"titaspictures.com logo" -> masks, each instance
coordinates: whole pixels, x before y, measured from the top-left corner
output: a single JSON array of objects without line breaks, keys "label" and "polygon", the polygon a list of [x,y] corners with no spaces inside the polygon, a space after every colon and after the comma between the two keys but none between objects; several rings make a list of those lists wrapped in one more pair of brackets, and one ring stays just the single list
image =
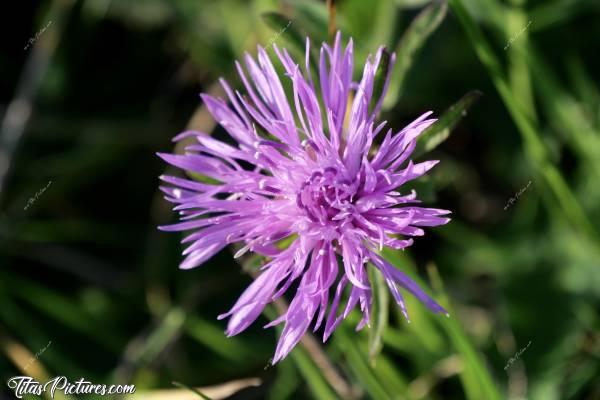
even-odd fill
[{"label": "titaspictures.com logo", "polygon": [[7,382],[8,387],[13,390],[16,397],[20,400],[25,395],[35,395],[40,396],[45,393],[49,393],[52,400],[58,390],[66,395],[76,395],[93,394],[103,396],[129,394],[133,394],[136,390],[135,385],[116,385],[94,384],[82,378],[74,382],[69,382],[65,376],[56,377],[43,384],[34,380],[32,377],[26,376],[11,377]]}]

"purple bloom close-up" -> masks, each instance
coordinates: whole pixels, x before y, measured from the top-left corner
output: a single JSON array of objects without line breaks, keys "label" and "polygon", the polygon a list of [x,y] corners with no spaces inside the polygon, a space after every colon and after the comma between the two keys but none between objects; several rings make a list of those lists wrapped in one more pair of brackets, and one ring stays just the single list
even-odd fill
[{"label": "purple bloom close-up", "polygon": [[[447,210],[421,207],[414,191],[401,191],[402,185],[423,175],[439,161],[413,162],[410,158],[420,134],[435,122],[428,111],[398,132],[375,120],[381,108],[395,58],[392,53],[381,93],[376,95],[376,72],[382,68],[385,49],[379,48],[374,59],[367,58],[360,81],[353,81],[353,44],[351,39],[344,49],[339,32],[333,46],[322,44],[316,75],[311,74],[309,41],[306,46],[306,58],[300,67],[286,51],[273,47],[293,90],[289,102],[280,79],[265,50],[259,46],[257,60],[245,54],[245,70],[239,62],[235,64],[245,88],[245,94],[235,91],[221,78],[228,102],[202,93],[202,100],[212,115],[237,144],[230,145],[201,132],[191,131],[180,134],[176,140],[192,136],[196,142],[186,147],[183,155],[159,154],[165,161],[186,171],[211,178],[211,184],[170,176],[160,177],[170,186],[161,188],[180,215],[180,223],[160,228],[167,231],[191,231],[183,242],[190,245],[183,251],[182,269],[196,268],[230,244],[240,242],[243,246],[235,255],[235,259],[249,251],[264,255],[268,260],[257,277],[227,313],[218,318],[229,318],[226,335],[237,335],[255,321],[266,305],[281,296],[294,284],[297,288],[287,311],[268,326],[285,323],[274,357],[273,364],[285,357],[301,339],[310,326],[316,331],[324,324],[324,341],[328,338],[343,319],[358,305],[363,315],[357,329],[369,324],[373,298],[367,268],[375,268],[380,271],[403,314],[408,317],[401,289],[405,289],[435,312],[446,312],[408,276],[385,260],[379,252],[384,248],[403,249],[413,244],[413,237],[425,234],[422,228],[448,223]],[[292,242],[284,249],[277,244],[284,239]],[[340,307],[341,299],[348,292],[346,304]]]}]

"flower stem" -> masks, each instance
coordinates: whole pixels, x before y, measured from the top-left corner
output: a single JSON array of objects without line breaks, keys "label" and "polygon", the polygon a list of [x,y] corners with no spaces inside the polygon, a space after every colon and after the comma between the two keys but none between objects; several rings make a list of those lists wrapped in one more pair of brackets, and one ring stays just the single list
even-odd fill
[{"label": "flower stem", "polygon": [[327,0],[327,6],[329,14],[328,30],[328,34],[331,42],[333,43],[335,37],[336,31],[336,7],[335,0]]}]

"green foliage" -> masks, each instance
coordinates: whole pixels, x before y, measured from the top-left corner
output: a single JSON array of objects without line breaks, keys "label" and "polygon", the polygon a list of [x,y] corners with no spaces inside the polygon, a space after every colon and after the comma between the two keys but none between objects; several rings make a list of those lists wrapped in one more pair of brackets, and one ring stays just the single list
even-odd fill
[{"label": "green foliage", "polygon": [[467,111],[480,97],[481,93],[477,91],[473,91],[468,93],[455,104],[450,107],[439,119],[436,123],[427,129],[419,138],[414,153],[414,158],[417,158],[421,155],[434,149],[446,140],[461,119],[467,115]]},{"label": "green foliage", "polygon": [[417,16],[405,32],[396,47],[397,62],[391,78],[389,89],[389,93],[384,102],[384,107],[389,108],[395,106],[402,94],[403,87],[404,83],[407,78],[407,73],[414,62],[414,60],[430,35],[434,33],[445,17],[447,10],[447,3],[443,0],[430,5]]},{"label": "green foliage", "polygon": [[[419,138],[413,159],[440,159],[440,164],[426,177],[399,191],[415,188],[426,206],[453,210],[449,225],[430,230],[407,251],[383,250],[382,255],[417,282],[449,311],[450,317],[434,314],[404,290],[410,325],[392,300],[380,271],[368,266],[373,294],[370,327],[354,331],[361,317],[354,311],[324,345],[318,331],[309,335],[287,358],[274,366],[269,364],[281,326],[266,331],[261,327],[278,316],[285,304],[267,308],[251,328],[236,337],[225,337],[226,323],[215,318],[230,307],[266,260],[251,253],[234,262],[234,245],[194,271],[178,270],[182,249],[178,235],[157,232],[156,227],[176,219],[157,189],[160,174],[176,174],[153,155],[172,150],[171,136],[190,127],[225,139],[194,95],[200,90],[222,97],[214,82],[221,76],[240,89],[234,62],[260,46],[286,48],[304,65],[305,37],[310,36],[313,64],[319,60],[318,45],[328,39],[328,10],[325,1],[307,0],[177,0],[111,1],[45,1],[21,22],[0,53],[2,77],[0,164],[13,134],[5,128],[18,119],[5,119],[13,99],[25,107],[23,130],[0,195],[0,365],[2,379],[29,374],[40,380],[54,376],[83,377],[95,383],[135,383],[142,396],[164,388],[207,399],[205,387],[222,384],[233,388],[241,378],[258,377],[262,383],[257,389],[246,383],[243,396],[276,400],[297,398],[450,399],[590,399],[598,397],[598,344],[600,293],[598,222],[600,218],[600,78],[597,58],[600,8],[595,0],[508,1],[490,0],[422,0],[336,1],[337,27],[355,42],[355,79],[359,79],[366,57],[383,44],[387,50],[375,81],[375,94],[381,93],[392,51],[398,56],[381,116],[395,132],[429,108],[439,120]],[[49,26],[25,52],[23,46],[43,26]],[[216,184],[212,178],[193,175],[193,179]],[[295,236],[278,243],[284,249]]]},{"label": "green foliage", "polygon": [[370,279],[373,298],[373,305],[372,310],[373,320],[372,325],[369,330],[369,358],[374,366],[377,357],[383,347],[383,335],[388,325],[389,311],[389,292],[383,276],[379,270],[372,268],[369,271],[369,281]]},{"label": "green foliage", "polygon": [[181,388],[190,391],[195,394],[200,398],[206,400],[212,400],[212,399],[204,394],[200,391],[196,389],[192,388],[178,382],[173,382],[173,385]]}]

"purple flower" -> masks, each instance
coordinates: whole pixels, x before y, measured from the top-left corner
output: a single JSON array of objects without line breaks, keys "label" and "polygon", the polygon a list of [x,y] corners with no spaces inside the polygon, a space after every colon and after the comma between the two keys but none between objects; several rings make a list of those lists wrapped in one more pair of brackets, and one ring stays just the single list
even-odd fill
[{"label": "purple flower", "polygon": [[[375,123],[389,80],[388,72],[381,96],[374,99],[375,76],[384,55],[384,48],[379,49],[374,60],[367,58],[361,82],[352,81],[353,45],[351,40],[343,50],[339,32],[333,47],[322,44],[317,76],[311,76],[308,39],[304,72],[286,51],[273,46],[293,89],[293,101],[288,102],[282,83],[264,48],[258,47],[257,61],[245,54],[246,73],[240,63],[235,63],[246,90],[246,95],[233,91],[224,80],[220,81],[230,102],[204,94],[200,95],[211,114],[237,143],[232,146],[201,132],[184,132],[174,139],[193,136],[197,143],[188,146],[184,155],[158,154],[167,162],[179,168],[211,178],[218,183],[203,183],[171,176],[161,176],[162,180],[174,186],[161,188],[180,214],[182,222],[160,228],[167,231],[192,231],[182,242],[190,244],[183,252],[182,270],[197,267],[231,243],[244,243],[236,258],[250,250],[268,258],[259,275],[227,313],[218,319],[229,317],[227,335],[237,335],[256,320],[266,305],[284,294],[293,283],[299,285],[286,313],[268,325],[285,324],[273,361],[275,363],[285,357],[300,340],[311,324],[316,331],[324,322],[324,341],[357,304],[364,315],[357,329],[369,324],[372,295],[366,268],[378,268],[402,311],[408,317],[400,287],[406,289],[434,312],[446,312],[407,276],[380,256],[378,251],[386,247],[404,249],[413,243],[412,237],[425,234],[421,228],[446,224],[449,211],[417,206],[416,192],[404,193],[398,189],[405,183],[422,176],[439,161],[413,162],[409,158],[421,133],[436,121],[426,113],[397,133],[388,128],[378,149],[372,144],[384,130],[385,122]],[[347,289],[348,299],[340,314],[338,310],[342,296]],[[286,249],[278,247],[278,241],[294,238]],[[394,53],[390,59],[390,72],[395,58]]]}]

